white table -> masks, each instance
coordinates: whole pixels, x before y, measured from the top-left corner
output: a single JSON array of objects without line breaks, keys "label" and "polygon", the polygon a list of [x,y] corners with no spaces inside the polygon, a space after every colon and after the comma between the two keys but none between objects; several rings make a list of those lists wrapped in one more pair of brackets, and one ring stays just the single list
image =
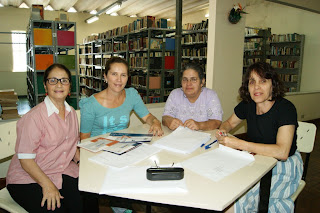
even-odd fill
[{"label": "white table", "polygon": [[[185,169],[184,177],[186,181],[188,192],[187,194],[124,194],[107,194],[113,196],[156,203],[198,208],[212,210],[221,211],[227,207],[243,194],[256,183],[269,171],[275,166],[277,160],[273,158],[259,155],[255,155],[255,161],[248,166],[245,167],[230,175],[218,182],[215,182],[207,178],[201,176],[187,169]],[[87,159],[97,154],[86,150],[81,149],[80,165],[79,188],[82,191],[95,193],[99,193],[100,189],[102,185],[107,171],[107,167],[99,165],[88,160]],[[154,159],[156,158],[160,165],[163,165],[181,162],[184,160],[203,153],[208,150],[198,148],[196,151],[189,155],[179,154],[163,150],[157,154],[139,163],[138,165],[154,165]],[[149,126],[145,124],[128,129],[122,130],[122,132],[137,133],[147,133]],[[215,130],[206,132],[213,134],[211,140],[215,139]],[[165,135],[171,132],[168,128],[164,127]],[[216,143],[211,149],[218,147],[218,143]],[[154,137],[152,142],[158,139],[160,137]]]}]

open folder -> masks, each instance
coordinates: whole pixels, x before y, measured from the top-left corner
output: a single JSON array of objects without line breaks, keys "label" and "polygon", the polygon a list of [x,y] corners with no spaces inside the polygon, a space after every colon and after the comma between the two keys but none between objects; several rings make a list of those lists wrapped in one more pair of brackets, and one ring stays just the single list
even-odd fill
[{"label": "open folder", "polygon": [[184,127],[180,126],[170,134],[156,141],[153,145],[171,151],[186,154],[188,154],[192,152],[198,148],[204,143],[205,143],[210,140],[212,134],[192,130],[186,127]]}]

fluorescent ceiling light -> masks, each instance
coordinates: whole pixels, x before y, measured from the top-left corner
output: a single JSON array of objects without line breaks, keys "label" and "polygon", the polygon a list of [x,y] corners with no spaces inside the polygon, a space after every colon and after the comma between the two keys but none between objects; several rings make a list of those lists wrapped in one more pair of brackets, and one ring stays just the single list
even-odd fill
[{"label": "fluorescent ceiling light", "polygon": [[93,16],[89,18],[86,20],[86,24],[87,23],[89,24],[94,22],[100,19],[99,18],[98,16],[97,16]]},{"label": "fluorescent ceiling light", "polygon": [[208,18],[209,16],[209,14],[206,14],[205,17]]},{"label": "fluorescent ceiling light", "polygon": [[112,16],[118,16],[118,13],[114,12],[114,13],[109,14]]},{"label": "fluorescent ceiling light", "polygon": [[4,5],[0,3],[0,7],[4,7]]},{"label": "fluorescent ceiling light", "polygon": [[97,14],[97,11],[95,10],[93,10],[89,13],[94,15]]},{"label": "fluorescent ceiling light", "polygon": [[137,17],[137,15],[135,14],[131,15],[129,16],[131,17]]},{"label": "fluorescent ceiling light", "polygon": [[77,12],[75,8],[73,7],[72,7],[66,12],[73,12],[73,13]]},{"label": "fluorescent ceiling light", "polygon": [[167,21],[170,21],[172,19],[168,18]]},{"label": "fluorescent ceiling light", "polygon": [[120,3],[116,3],[114,4],[106,10],[106,14],[110,14],[117,11],[119,8],[120,10],[121,4]]},{"label": "fluorescent ceiling light", "polygon": [[50,11],[54,11],[54,9],[49,5],[48,5],[43,9]]},{"label": "fluorescent ceiling light", "polygon": [[24,3],[20,4],[19,8],[30,8],[23,2]]}]

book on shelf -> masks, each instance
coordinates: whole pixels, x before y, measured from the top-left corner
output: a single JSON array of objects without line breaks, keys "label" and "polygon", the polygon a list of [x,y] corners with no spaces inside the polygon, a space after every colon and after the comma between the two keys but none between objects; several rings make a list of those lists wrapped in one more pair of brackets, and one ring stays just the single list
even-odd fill
[{"label": "book on shelf", "polygon": [[165,69],[175,69],[175,56],[165,56]]}]

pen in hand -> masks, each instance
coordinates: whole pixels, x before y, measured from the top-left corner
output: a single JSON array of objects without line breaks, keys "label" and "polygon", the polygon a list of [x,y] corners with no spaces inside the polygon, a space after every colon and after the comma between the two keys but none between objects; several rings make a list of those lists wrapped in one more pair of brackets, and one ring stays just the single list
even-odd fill
[{"label": "pen in hand", "polygon": [[208,149],[212,147],[210,146],[218,141],[217,139],[215,140],[209,144],[205,146],[205,149]]}]

